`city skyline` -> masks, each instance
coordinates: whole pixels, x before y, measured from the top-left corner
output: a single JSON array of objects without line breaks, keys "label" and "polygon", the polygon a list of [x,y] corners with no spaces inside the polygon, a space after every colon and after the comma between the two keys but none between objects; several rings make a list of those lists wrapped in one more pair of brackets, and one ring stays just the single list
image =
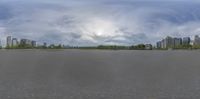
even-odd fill
[{"label": "city skyline", "polygon": [[[68,45],[64,43],[59,43],[51,42],[53,43],[48,43],[43,40],[38,40],[38,41],[28,38],[17,37],[9,35],[4,38],[0,39],[1,44],[0,42],[0,44],[2,47],[11,46],[13,45],[13,40],[16,41],[14,42],[19,44],[21,40],[28,40],[37,42],[38,45],[44,45],[45,42],[47,46],[47,44],[49,45],[53,44],[58,45],[60,44],[68,46],[77,46],[79,45],[74,45],[70,44],[72,45],[68,44]],[[199,40],[198,43],[199,45],[200,43],[200,35],[194,35],[189,37],[177,36],[168,36],[170,35],[159,38],[161,39],[156,40],[154,40],[156,41],[152,43],[146,42],[148,43],[137,43],[135,44],[133,43],[129,45],[124,44],[126,45],[120,44],[106,44],[92,45],[92,46],[107,45],[117,45],[128,46],[140,44],[151,44],[156,47],[158,42],[158,41],[162,41],[162,40],[167,38],[165,37],[171,37],[176,39],[180,39],[179,38],[183,40],[184,41],[183,39],[185,38],[189,38],[190,39],[190,43],[192,43],[196,40],[195,39]],[[8,39],[10,39],[9,41],[8,43]],[[42,41],[44,42],[39,42]],[[86,46],[88,46],[87,44]],[[5,43],[2,43],[3,42]]]},{"label": "city skyline", "polygon": [[16,38],[11,36],[7,36],[6,39],[6,46],[2,46],[2,44],[0,44],[1,48],[14,49],[21,49],[26,48],[24,49],[41,48],[51,48],[55,49],[66,48],[73,48],[77,49],[81,48],[92,49],[124,49],[129,50],[133,49],[142,50],[163,49],[199,49],[200,47],[200,37],[199,35],[195,35],[193,39],[189,37],[170,37],[172,36],[162,37],[164,38],[158,41],[154,44],[150,43],[146,43],[134,44],[128,46],[126,45],[107,45],[103,44],[105,45],[86,46],[67,45],[63,44],[57,44],[53,43],[49,44],[45,42],[41,43],[38,43],[38,41],[32,40],[25,38]]},{"label": "city skyline", "polygon": [[180,37],[191,37],[191,39],[193,35],[200,35],[200,15],[197,13],[200,13],[199,9],[200,3],[196,0],[186,1],[188,0],[178,0],[174,1],[170,0],[144,0],[140,1],[136,0],[88,0],[83,1],[79,0],[45,0],[41,1],[37,0],[0,0],[0,33],[2,41],[2,44],[6,44],[5,39],[9,34],[17,38],[26,38],[33,39],[40,42],[54,43],[59,44],[83,46],[90,46],[106,44],[127,45],[137,44],[142,43],[150,43],[154,44],[160,39],[167,36]]}]

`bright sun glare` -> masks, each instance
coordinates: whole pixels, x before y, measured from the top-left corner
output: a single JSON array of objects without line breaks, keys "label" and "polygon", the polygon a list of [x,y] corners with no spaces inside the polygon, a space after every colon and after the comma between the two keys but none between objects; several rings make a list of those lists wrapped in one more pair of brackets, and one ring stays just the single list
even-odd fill
[{"label": "bright sun glare", "polygon": [[89,22],[86,26],[86,30],[87,28],[88,34],[89,32],[91,36],[92,35],[102,37],[110,37],[116,35],[116,32],[118,29],[112,21],[100,19],[98,18],[94,18],[96,19],[92,19],[91,22]]}]

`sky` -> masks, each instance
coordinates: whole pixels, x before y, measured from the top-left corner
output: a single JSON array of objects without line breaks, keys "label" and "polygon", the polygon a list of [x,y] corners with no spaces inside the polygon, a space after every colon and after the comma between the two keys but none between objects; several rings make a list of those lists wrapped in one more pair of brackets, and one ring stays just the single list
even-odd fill
[{"label": "sky", "polygon": [[10,35],[17,38],[25,38],[38,41],[39,43],[46,42],[49,44],[53,43],[58,44],[62,44],[74,46],[83,46],[106,45],[114,44],[115,45],[131,45],[143,43],[150,43],[154,44],[158,41],[167,36],[180,37],[186,37],[184,36],[194,37],[194,35],[200,35],[200,2],[197,0],[0,0],[0,37],[3,44],[5,44],[6,36]]}]

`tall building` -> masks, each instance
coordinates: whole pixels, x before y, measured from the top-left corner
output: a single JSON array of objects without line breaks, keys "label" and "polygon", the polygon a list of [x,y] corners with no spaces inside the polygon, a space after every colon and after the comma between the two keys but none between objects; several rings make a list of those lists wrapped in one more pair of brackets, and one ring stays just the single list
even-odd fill
[{"label": "tall building", "polygon": [[7,38],[7,47],[11,47],[12,45],[12,38],[13,37],[9,36]]},{"label": "tall building", "polygon": [[167,38],[160,40],[162,41],[157,42],[157,48],[161,48],[165,49],[170,48],[174,48],[179,47],[182,43],[182,38],[173,38],[169,36],[165,37]]},{"label": "tall building", "polygon": [[195,45],[199,46],[200,44],[200,37],[197,35],[195,35],[194,41],[194,45]]},{"label": "tall building", "polygon": [[32,41],[27,39],[22,39],[21,38],[20,45],[31,46],[32,46]]},{"label": "tall building", "polygon": [[166,40],[164,38],[161,42],[161,48],[166,48]]},{"label": "tall building", "polygon": [[17,46],[18,45],[18,41],[17,38],[12,38],[12,46]]},{"label": "tall building", "polygon": [[158,41],[156,45],[158,49],[159,47],[159,49],[162,48],[162,41]]},{"label": "tall building", "polygon": [[31,45],[32,47],[36,47],[36,41],[31,41]]},{"label": "tall building", "polygon": [[21,39],[20,42],[21,47],[22,46],[26,45],[26,39]]},{"label": "tall building", "polygon": [[174,38],[174,48],[180,47],[182,44],[182,38]]},{"label": "tall building", "polygon": [[182,45],[190,45],[191,40],[190,37],[184,37],[182,43]]},{"label": "tall building", "polygon": [[174,46],[174,39],[172,37],[168,36],[165,38],[165,43],[164,41],[165,45],[165,48],[173,48]]}]

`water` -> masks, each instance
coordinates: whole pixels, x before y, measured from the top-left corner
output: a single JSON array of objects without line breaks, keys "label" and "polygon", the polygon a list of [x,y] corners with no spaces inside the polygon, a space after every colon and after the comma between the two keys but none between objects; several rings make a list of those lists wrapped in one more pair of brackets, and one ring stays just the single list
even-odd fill
[{"label": "water", "polygon": [[0,99],[200,99],[200,51],[117,51],[95,50],[0,50]]}]

